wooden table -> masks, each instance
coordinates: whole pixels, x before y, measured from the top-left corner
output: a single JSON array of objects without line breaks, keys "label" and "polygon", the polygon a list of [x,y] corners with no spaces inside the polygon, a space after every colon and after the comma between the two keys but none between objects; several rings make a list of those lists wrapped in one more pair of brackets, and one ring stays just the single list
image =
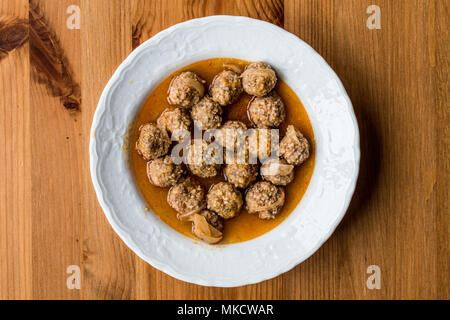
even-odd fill
[{"label": "wooden table", "polygon": [[[449,298],[449,239],[448,235],[449,157],[449,34],[448,30],[449,1],[339,0],[191,1],[137,0],[4,0],[0,5],[0,298],[10,299],[366,299]],[[259,284],[229,289],[203,287],[178,281],[149,266],[124,245],[108,224],[97,201],[90,178],[88,148],[91,121],[101,92],[117,66],[136,46],[161,30],[184,20],[214,14],[244,15],[270,21],[301,37],[324,57],[341,78],[353,103],[360,127],[362,152],[360,176],[354,198],[345,218],[329,241],[307,261],[279,277]],[[67,288],[67,268],[71,265],[81,266],[81,290]],[[371,290],[366,285],[369,265],[378,265],[381,272],[381,288]],[[381,29],[368,29],[369,7],[374,4],[380,8]],[[77,7],[81,18],[80,30],[76,25]]]}]

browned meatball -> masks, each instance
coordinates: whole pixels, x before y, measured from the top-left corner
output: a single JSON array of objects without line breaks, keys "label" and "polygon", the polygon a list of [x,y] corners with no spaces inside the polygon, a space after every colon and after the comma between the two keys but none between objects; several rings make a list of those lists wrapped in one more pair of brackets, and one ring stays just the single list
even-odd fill
[{"label": "browned meatball", "polygon": [[304,137],[302,133],[292,125],[289,125],[286,130],[286,134],[283,138],[280,143],[279,151],[279,155],[283,157],[289,164],[296,165],[300,165],[309,158],[310,154],[310,148],[308,140]]},{"label": "browned meatball", "polygon": [[202,178],[210,178],[216,176],[220,170],[222,159],[219,159],[219,155],[215,153],[215,149],[211,149],[211,153],[208,148],[209,144],[204,140],[194,140],[190,146],[188,152],[186,160],[189,168],[192,173]]},{"label": "browned meatball", "polygon": [[242,122],[233,120],[229,120],[220,128],[216,135],[216,141],[225,148],[224,151],[224,155],[225,163],[248,163],[248,145],[246,136],[247,126]]},{"label": "browned meatball", "polygon": [[221,231],[223,230],[223,218],[222,218],[218,215],[212,211],[205,209],[199,213],[199,214],[205,217],[208,223],[218,230]]},{"label": "browned meatball", "polygon": [[139,154],[146,160],[151,160],[166,155],[168,152],[171,144],[171,140],[165,130],[156,126],[156,125],[152,123],[148,123],[140,127],[139,137],[136,144],[136,148]]},{"label": "browned meatball", "polygon": [[256,62],[247,66],[246,70],[242,74],[242,80],[243,88],[248,94],[260,97],[265,95],[269,93],[275,86],[277,81],[277,77],[275,72],[270,65],[262,62]]},{"label": "browned meatball", "polygon": [[219,135],[217,139],[220,144],[226,148],[236,148],[238,144],[244,143],[245,139],[241,139],[244,135],[248,127],[241,121],[230,120],[226,121],[220,129]]},{"label": "browned meatball", "polygon": [[265,129],[253,129],[250,133],[248,139],[248,144],[249,152],[251,156],[257,158],[262,162],[274,153],[275,154],[278,150],[279,133],[277,130]]},{"label": "browned meatball", "polygon": [[185,109],[179,108],[175,108],[171,107],[164,110],[157,120],[157,125],[162,128],[163,128],[177,137],[176,141],[177,140],[181,140],[184,134],[189,134],[190,128],[191,130],[192,122],[189,113]]},{"label": "browned meatball", "polygon": [[230,183],[226,182],[219,182],[211,187],[207,195],[207,208],[213,211],[223,218],[227,219],[235,217],[239,212],[242,206],[243,202],[242,196],[240,192]]},{"label": "browned meatball", "polygon": [[286,114],[284,104],[282,100],[279,95],[274,92],[274,93],[264,97],[257,97],[252,100],[249,105],[248,110],[249,119],[259,128],[272,128],[277,127],[285,120]]},{"label": "browned meatball", "polygon": [[253,164],[239,164],[227,164],[224,169],[224,173],[227,179],[227,181],[240,188],[247,188],[250,184],[256,180],[258,173],[258,166]]},{"label": "browned meatball", "polygon": [[264,179],[271,182],[276,185],[280,185],[285,186],[293,181],[294,175],[294,166],[289,164],[283,159],[269,159],[262,165],[261,170],[261,174]]},{"label": "browned meatball", "polygon": [[147,163],[147,174],[150,182],[155,185],[159,187],[168,187],[172,186],[177,183],[186,175],[186,171],[183,165],[178,165],[174,164],[170,155],[166,155],[165,157],[161,157],[151,161]]},{"label": "browned meatball", "polygon": [[243,92],[242,84],[240,76],[236,73],[229,70],[225,70],[215,76],[210,87],[209,91],[211,96],[214,101],[218,102],[221,106],[225,106],[230,104],[234,102],[239,96]]},{"label": "browned meatball", "polygon": [[270,182],[266,181],[261,181],[252,185],[247,191],[245,201],[246,199],[246,206],[248,213],[253,214],[258,214],[259,219],[274,219],[277,214],[279,213],[283,206],[285,201],[285,194],[284,190],[280,187],[276,186]]},{"label": "browned meatball", "polygon": [[197,126],[201,126],[201,130],[206,130],[219,128],[222,122],[222,114],[223,112],[222,107],[208,96],[204,96],[198,103],[194,105],[191,111],[191,116],[194,122]]},{"label": "browned meatball", "polygon": [[188,178],[175,185],[169,190],[167,198],[167,202],[172,208],[178,212],[178,218],[183,220],[187,216],[191,215],[191,214],[200,212],[205,206],[205,193],[201,185],[191,178]]},{"label": "browned meatball", "polygon": [[186,71],[181,73],[172,79],[169,87],[168,94],[168,99],[169,103],[173,105],[177,105],[184,108],[190,108],[200,100],[204,95],[205,90],[204,85],[205,81],[199,77],[194,73],[190,71]]}]

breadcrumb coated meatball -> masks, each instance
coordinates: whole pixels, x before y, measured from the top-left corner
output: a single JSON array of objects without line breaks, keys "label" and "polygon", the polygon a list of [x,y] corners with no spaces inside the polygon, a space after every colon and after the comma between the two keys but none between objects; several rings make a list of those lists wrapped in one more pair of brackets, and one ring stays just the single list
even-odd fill
[{"label": "breadcrumb coated meatball", "polygon": [[270,65],[263,62],[255,62],[248,65],[246,69],[242,74],[242,80],[243,88],[248,94],[260,97],[265,95],[269,93],[275,86],[277,81],[277,77],[275,72]]},{"label": "breadcrumb coated meatball", "polygon": [[279,151],[279,155],[283,157],[289,164],[296,165],[300,165],[308,159],[310,155],[310,146],[308,140],[304,137],[302,133],[292,125],[289,125],[286,130],[286,134],[283,138],[280,143]]},{"label": "breadcrumb coated meatball", "polygon": [[220,231],[224,230],[223,229],[223,218],[222,218],[211,210],[203,209],[199,214],[206,218],[207,222],[215,228]]},{"label": "breadcrumb coated meatball", "polygon": [[223,112],[222,107],[208,96],[204,96],[198,103],[194,105],[191,111],[191,115],[192,119],[197,126],[201,125],[201,130],[206,130],[219,128],[222,122],[222,114]]},{"label": "breadcrumb coated meatball", "polygon": [[190,108],[200,100],[204,95],[205,90],[204,85],[205,81],[199,77],[194,73],[190,71],[185,71],[173,78],[169,86],[168,95],[168,99],[169,103],[173,105],[177,105],[184,108]]},{"label": "breadcrumb coated meatball", "polygon": [[248,139],[248,144],[249,152],[251,156],[257,158],[263,163],[270,155],[278,153],[278,148],[279,134],[278,130],[266,129],[253,129],[250,133]]},{"label": "breadcrumb coated meatball", "polygon": [[237,143],[235,149],[224,149],[224,164],[257,164],[258,162],[257,157],[250,154],[248,137],[245,137],[244,143]]},{"label": "breadcrumb coated meatball", "polygon": [[247,127],[243,122],[234,120],[226,121],[220,129],[219,136],[217,137],[218,143],[219,143],[226,148],[235,148],[236,150],[237,145],[245,142],[245,139],[241,139],[244,135],[247,129]]},{"label": "breadcrumb coated meatball", "polygon": [[151,123],[147,123],[140,128],[139,136],[136,144],[136,148],[139,154],[146,160],[151,160],[166,155],[168,152],[171,144],[171,140],[168,135],[165,129],[159,128],[155,124]]},{"label": "breadcrumb coated meatball", "polygon": [[225,182],[219,182],[211,187],[206,197],[207,201],[207,208],[213,211],[223,218],[227,219],[235,217],[239,212],[243,204],[243,200],[240,191],[235,188],[231,183]]},{"label": "breadcrumb coated meatball", "polygon": [[170,155],[166,155],[165,157],[161,157],[153,160],[147,163],[147,174],[150,182],[154,185],[160,187],[168,187],[172,186],[177,183],[186,175],[186,171],[183,165],[178,165],[174,164]]},{"label": "breadcrumb coated meatball", "polygon": [[170,206],[179,213],[178,217],[180,220],[184,216],[200,212],[205,206],[205,193],[201,185],[192,178],[188,178],[173,186],[168,192],[167,201]]},{"label": "breadcrumb coated meatball", "polygon": [[239,96],[243,90],[241,78],[238,74],[230,70],[226,70],[216,75],[211,84],[209,91],[211,96],[214,101],[218,102],[221,106],[225,106],[230,104],[234,102]]},{"label": "breadcrumb coated meatball", "polygon": [[270,182],[266,181],[259,181],[251,186],[247,191],[245,199],[246,201],[246,206],[248,213],[253,214],[258,214],[259,219],[274,219],[276,215],[280,212],[285,202],[285,194],[284,190],[280,187],[276,186]]},{"label": "breadcrumb coated meatball", "polygon": [[224,173],[227,179],[227,181],[240,188],[246,188],[255,181],[258,175],[258,166],[253,164],[240,164],[234,163],[232,164],[227,164],[224,169]]},{"label": "breadcrumb coated meatball", "polygon": [[185,109],[179,108],[175,108],[171,107],[164,110],[157,120],[157,125],[172,134],[179,135],[178,140],[183,136],[183,133],[188,133],[190,130],[192,125],[192,121],[189,114]]},{"label": "breadcrumb coated meatball", "polygon": [[293,181],[294,175],[294,166],[289,164],[283,159],[269,159],[262,165],[261,170],[261,176],[266,180],[271,182],[276,185],[280,185],[285,186]]},{"label": "breadcrumb coated meatball", "polygon": [[[217,134],[216,139],[217,142],[224,147],[224,159],[226,164],[237,163],[242,164],[249,163],[249,153],[247,131],[247,127],[242,121],[229,120],[220,128]],[[250,162],[255,164],[256,162]]]},{"label": "breadcrumb coated meatball", "polygon": [[209,145],[205,140],[194,140],[190,146],[188,151],[187,158],[187,164],[190,170],[193,174],[198,176],[202,178],[211,178],[217,175],[221,167],[221,162],[222,160],[217,157],[220,156],[216,154],[214,149],[209,152],[211,150],[207,150]]},{"label": "breadcrumb coated meatball", "polygon": [[285,120],[286,114],[285,107],[283,102],[279,95],[274,92],[274,93],[264,97],[257,97],[252,100],[249,105],[248,110],[249,119],[259,128],[272,128],[277,127]]}]

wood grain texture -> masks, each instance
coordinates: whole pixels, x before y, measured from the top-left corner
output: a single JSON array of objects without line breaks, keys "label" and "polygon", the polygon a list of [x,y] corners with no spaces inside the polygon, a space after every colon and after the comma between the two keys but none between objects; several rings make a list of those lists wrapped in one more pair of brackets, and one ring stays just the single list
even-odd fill
[{"label": "wood grain texture", "polygon": [[105,85],[117,67],[132,50],[132,35],[130,19],[131,10],[128,1],[114,0],[104,0],[98,1],[82,0],[81,9],[84,14],[81,27],[83,31],[81,39],[83,72],[82,79],[83,106],[82,117],[83,162],[83,192],[83,206],[83,232],[84,252],[83,264],[84,268],[82,296],[86,299],[135,299],[135,256],[125,245],[111,229],[97,201],[89,175],[89,158],[88,151],[90,126],[99,97]]},{"label": "wood grain texture", "polygon": [[[40,299],[76,299],[81,297],[79,290],[68,290],[66,284],[66,270],[69,265],[81,265],[81,232],[83,192],[80,172],[83,172],[82,161],[84,147],[81,143],[82,131],[81,115],[76,110],[81,102],[81,92],[74,91],[80,81],[81,75],[71,71],[81,69],[81,55],[79,31],[70,31],[65,28],[67,6],[75,2],[58,0],[42,1],[31,0],[29,4],[30,34],[30,62],[32,70],[30,74],[31,126],[30,131],[32,162],[31,179],[32,183],[31,202],[32,226],[32,237],[33,297]],[[73,102],[77,107],[67,108],[66,104]]]},{"label": "wood grain texture", "polygon": [[8,53],[20,47],[28,41],[28,21],[24,19],[21,19],[3,14],[0,17],[0,60],[5,57],[6,57]]},{"label": "wood grain texture", "polygon": [[[19,0],[0,3],[0,30],[15,30],[9,35],[0,33],[0,299],[354,299],[449,299],[449,270],[448,206],[449,190],[449,61],[448,0],[397,1],[387,0],[284,0],[194,0]],[[321,54],[341,78],[353,103],[360,127],[361,141],[361,169],[356,192],[347,215],[329,241],[311,258],[287,273],[259,284],[236,288],[212,288],[193,285],[172,278],[146,264],[125,246],[108,224],[97,201],[90,178],[88,148],[92,118],[102,90],[117,66],[139,44],[163,29],[188,19],[216,14],[244,15],[272,22],[299,36]],[[81,290],[68,290],[66,268],[70,265],[80,265],[82,273]],[[367,6],[377,4],[381,10],[381,30],[369,30],[366,26]],[[368,290],[366,268],[373,263],[381,268],[381,290]],[[69,30],[66,26],[68,5],[78,5],[81,9],[81,30]]]},{"label": "wood grain texture", "polygon": [[[67,109],[77,111],[80,109],[81,97],[80,86],[74,79],[73,71],[55,32],[51,28],[50,24],[46,19],[37,1],[31,0],[29,7],[30,61],[37,81],[47,86],[52,96],[59,97],[63,105]],[[58,13],[61,9],[65,8],[66,4],[62,2],[56,4],[56,9]],[[45,4],[52,3],[47,1]]]},{"label": "wood grain texture", "polygon": [[[29,45],[26,43],[14,50],[9,52],[0,62],[0,299],[32,298],[32,272],[31,193],[32,187],[29,173],[31,169],[30,116],[29,76],[30,72],[29,57]],[[0,16],[9,17],[7,21],[28,20],[28,1],[23,1],[5,2],[0,2]]]}]

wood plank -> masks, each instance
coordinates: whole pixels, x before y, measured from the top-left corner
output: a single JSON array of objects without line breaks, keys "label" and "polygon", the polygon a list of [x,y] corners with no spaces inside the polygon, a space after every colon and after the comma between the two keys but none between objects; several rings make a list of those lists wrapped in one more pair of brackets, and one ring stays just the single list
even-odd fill
[{"label": "wood plank", "polygon": [[80,111],[81,94],[79,84],[81,77],[81,55],[79,30],[70,30],[66,27],[67,7],[78,2],[66,0],[32,1],[30,3],[30,42],[31,52],[30,59],[32,70],[30,77],[31,82],[30,93],[33,108],[31,110],[31,141],[32,167],[31,175],[32,185],[31,211],[33,216],[32,225],[33,249],[33,298],[42,299],[80,299],[80,290],[68,290],[66,283],[68,266],[73,265],[81,266],[81,232],[82,210],[81,201],[83,193],[80,177],[83,153],[81,135],[82,125]]},{"label": "wood plank", "polygon": [[[433,79],[436,68],[433,64],[434,49],[429,53],[430,40],[437,36],[433,21],[436,14],[434,2],[377,1],[381,9],[382,23],[381,30],[370,30],[365,26],[366,8],[373,3],[369,1],[348,1],[344,3],[333,1],[287,1],[285,29],[296,34],[309,43],[327,60],[341,78],[352,100],[360,125],[362,154],[360,179],[351,208],[335,234],[313,258],[290,273],[301,279],[296,296],[302,298],[425,298],[442,297],[443,291],[434,279],[438,278],[448,284],[448,261],[443,252],[447,233],[440,224],[448,225],[442,217],[442,198],[448,196],[448,183],[439,184],[447,191],[436,191],[436,185],[446,170],[437,169],[439,136],[436,126],[439,120],[433,102],[441,106],[449,103],[434,95]],[[382,271],[382,290],[367,290],[365,286],[366,267],[371,264],[379,265]],[[315,293],[316,287],[327,288],[325,292]],[[435,85],[442,88],[444,79]],[[436,199],[436,192],[440,192],[441,199]],[[313,276],[312,264],[317,274]],[[327,279],[325,283],[317,279]]]},{"label": "wood plank", "polygon": [[31,172],[30,135],[29,127],[30,118],[29,75],[30,71],[29,58],[29,49],[27,38],[28,0],[2,2],[0,6],[0,150],[0,278],[0,299],[26,299],[32,297],[31,221],[31,208],[30,203],[31,187],[30,170]]},{"label": "wood plank", "polygon": [[447,18],[450,14],[450,5],[448,1],[440,1],[436,0],[430,4],[430,10],[428,22],[429,28],[433,31],[429,36],[429,58],[430,64],[433,70],[433,95],[434,93],[433,105],[435,105],[435,124],[437,153],[436,152],[437,168],[437,176],[435,198],[437,209],[436,221],[437,229],[437,235],[436,239],[438,249],[435,256],[436,262],[436,278],[429,280],[437,282],[437,290],[436,297],[442,299],[450,299],[449,283],[450,265],[449,249],[450,245],[449,234],[449,223],[448,214],[450,211],[448,198],[450,198],[450,156],[449,152],[450,148],[450,132],[449,125],[450,121],[449,108],[449,85],[450,61],[448,53],[450,49],[450,35]]},{"label": "wood plank", "polygon": [[83,218],[83,281],[82,298],[87,299],[135,299],[135,255],[125,245],[113,231],[106,219],[98,203],[89,174],[89,134],[93,116],[99,98],[104,87],[116,68],[132,50],[130,14],[129,2],[117,0],[101,0],[97,1],[83,0],[81,4],[81,9],[83,16],[81,28],[82,56],[82,80],[83,108],[81,112],[83,152],[82,150]]}]

